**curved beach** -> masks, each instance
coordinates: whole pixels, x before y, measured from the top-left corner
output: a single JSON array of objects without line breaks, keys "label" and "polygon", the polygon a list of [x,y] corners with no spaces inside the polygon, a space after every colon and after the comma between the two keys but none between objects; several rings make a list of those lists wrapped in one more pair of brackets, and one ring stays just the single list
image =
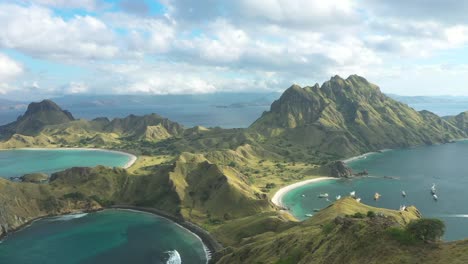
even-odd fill
[{"label": "curved beach", "polygon": [[274,195],[271,200],[275,205],[279,207],[284,208],[284,207],[282,203],[282,199],[286,193],[296,188],[309,184],[326,180],[335,180],[338,178],[330,177],[320,177],[312,179],[306,180],[299,182],[283,187],[277,191]]},{"label": "curved beach", "polygon": [[206,256],[209,263],[212,259],[213,254],[220,251],[224,249],[223,245],[212,236],[209,232],[197,225],[191,222],[184,220],[183,218],[174,216],[164,212],[164,211],[153,208],[144,207],[128,205],[113,205],[107,209],[114,209],[127,210],[139,212],[143,212],[153,214],[157,216],[165,218],[177,225],[185,229],[200,239],[204,247]]},{"label": "curved beach", "polygon": [[[95,151],[99,151],[112,153],[116,153],[124,155],[130,158],[130,159],[127,163],[122,166],[122,168],[127,169],[131,167],[136,161],[138,157],[134,155],[126,152],[121,151],[104,149],[96,148],[73,148],[67,147],[69,148],[17,148],[20,150],[76,150]],[[13,150],[11,149],[3,149],[6,150]]]}]

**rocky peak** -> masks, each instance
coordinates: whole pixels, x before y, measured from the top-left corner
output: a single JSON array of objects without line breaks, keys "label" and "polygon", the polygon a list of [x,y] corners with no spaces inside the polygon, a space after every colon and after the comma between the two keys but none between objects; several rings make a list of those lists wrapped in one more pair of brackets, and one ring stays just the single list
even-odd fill
[{"label": "rocky peak", "polygon": [[30,135],[35,135],[39,133],[45,126],[50,125],[54,125],[66,123],[75,120],[71,113],[67,111],[63,110],[56,104],[50,100],[42,100],[44,101],[29,104],[28,108],[24,115],[20,116],[16,121],[8,124],[4,126],[0,126],[0,137],[9,137],[15,134]]},{"label": "rocky peak", "polygon": [[[29,104],[27,110],[24,115],[25,116],[26,116],[32,115],[39,112],[50,111],[64,112],[57,104],[50,100],[44,100],[40,102],[34,102]],[[68,113],[71,120],[74,120],[73,116],[67,112]]]},{"label": "rocky peak", "polygon": [[34,116],[38,116],[42,114],[43,113],[55,113],[61,115],[61,117],[60,124],[64,121],[71,121],[75,120],[71,113],[65,110],[63,110],[54,102],[50,100],[44,100],[40,102],[34,102],[29,104],[27,110],[24,115],[19,118],[20,119],[33,118]]}]

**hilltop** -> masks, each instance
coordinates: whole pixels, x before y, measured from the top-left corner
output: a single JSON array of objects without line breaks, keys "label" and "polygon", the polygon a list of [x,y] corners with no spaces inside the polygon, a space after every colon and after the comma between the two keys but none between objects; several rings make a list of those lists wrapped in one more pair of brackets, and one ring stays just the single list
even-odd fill
[{"label": "hilltop", "polygon": [[335,76],[321,86],[317,85],[302,88],[295,84],[285,91],[281,97],[272,104],[271,110],[263,114],[255,123],[251,125],[250,129],[262,134],[271,142],[282,140],[288,142],[294,146],[305,148],[339,157],[350,156],[365,152],[388,148],[399,148],[425,144],[446,143],[453,139],[462,137],[466,134],[454,124],[447,122],[434,114],[427,111],[418,112],[406,105],[392,99],[381,92],[379,88],[362,77],[356,75],[352,75],[345,79]]},{"label": "hilltop", "polygon": [[30,103],[24,115],[20,116],[17,120],[9,124],[0,127],[0,138],[6,138],[15,134],[20,134],[30,136],[36,135],[44,126],[66,123],[74,120],[74,118],[70,112],[61,109],[57,104],[50,100],[44,100],[37,103]]},{"label": "hilltop", "polygon": [[[26,177],[30,182],[13,182],[0,178],[0,235],[18,227],[38,217],[87,210],[95,210],[116,205],[154,208],[174,217],[193,222],[208,231],[225,246],[225,250],[216,254],[216,259],[223,263],[340,263],[349,259],[351,263],[392,263],[392,254],[397,254],[400,261],[410,263],[421,260],[434,261],[431,257],[439,250],[446,261],[463,260],[466,254],[460,252],[455,259],[448,255],[452,252],[463,251],[466,247],[462,242],[448,244],[438,243],[436,248],[421,244],[408,248],[388,235],[388,227],[404,228],[410,221],[421,217],[416,208],[410,207],[404,212],[369,207],[347,198],[335,203],[304,222],[297,222],[293,216],[272,204],[270,199],[280,187],[302,180],[331,175],[339,159],[383,148],[394,148],[447,142],[467,136],[465,114],[456,117],[442,118],[427,111],[419,112],[384,95],[377,86],[358,76],[352,75],[346,79],[336,76],[323,84],[303,88],[295,85],[286,90],[259,119],[246,129],[231,129],[195,127],[188,128],[156,114],[110,119],[104,117],[91,120],[75,119],[72,114],[50,101],[30,104],[27,111],[13,123],[0,127],[0,148],[35,147],[92,147],[122,150],[138,155],[138,161],[129,169],[99,167],[91,168],[72,168],[51,175],[48,183],[35,179],[36,175]],[[368,211],[381,212],[380,217],[351,217],[357,213],[366,215]],[[345,172],[347,167],[339,166]]]}]

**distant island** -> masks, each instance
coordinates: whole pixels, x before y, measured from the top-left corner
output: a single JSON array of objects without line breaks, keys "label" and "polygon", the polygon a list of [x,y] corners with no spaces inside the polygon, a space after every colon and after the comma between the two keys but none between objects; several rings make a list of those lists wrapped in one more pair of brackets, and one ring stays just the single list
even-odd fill
[{"label": "distant island", "polygon": [[340,160],[382,149],[448,143],[468,136],[468,111],[452,117],[442,118],[428,111],[418,111],[383,94],[378,87],[360,76],[352,75],[345,79],[335,76],[321,85],[303,87],[293,85],[260,117],[248,128],[242,129],[207,128],[199,126],[188,128],[156,114],[110,119],[103,117],[90,120],[79,119],[50,100],[30,104],[25,113],[14,122],[0,127],[0,148],[95,148],[124,151],[138,156],[138,160],[128,169],[98,166],[94,168],[72,168],[52,174],[48,183],[41,183],[40,175],[26,177],[30,182],[14,182],[0,178],[0,236],[17,229],[36,218],[80,211],[92,211],[110,207],[145,208],[164,215],[173,220],[206,232],[204,241],[212,241],[213,263],[388,263],[403,262],[448,263],[466,259],[466,241],[447,243],[427,238],[407,239],[409,226],[426,223],[417,209],[412,207],[397,211],[367,206],[349,197],[339,200],[304,222],[299,222],[286,210],[270,201],[281,187],[295,183],[320,177],[353,177],[353,173]]}]

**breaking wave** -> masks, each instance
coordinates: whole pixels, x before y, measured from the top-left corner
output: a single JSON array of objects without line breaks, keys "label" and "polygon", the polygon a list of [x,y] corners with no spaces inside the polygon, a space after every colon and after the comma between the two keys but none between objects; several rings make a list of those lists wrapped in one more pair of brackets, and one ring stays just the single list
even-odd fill
[{"label": "breaking wave", "polygon": [[173,251],[169,251],[165,252],[168,253],[169,257],[169,258],[166,263],[167,264],[181,264],[182,262],[181,257],[178,251],[176,250],[171,250]]}]

